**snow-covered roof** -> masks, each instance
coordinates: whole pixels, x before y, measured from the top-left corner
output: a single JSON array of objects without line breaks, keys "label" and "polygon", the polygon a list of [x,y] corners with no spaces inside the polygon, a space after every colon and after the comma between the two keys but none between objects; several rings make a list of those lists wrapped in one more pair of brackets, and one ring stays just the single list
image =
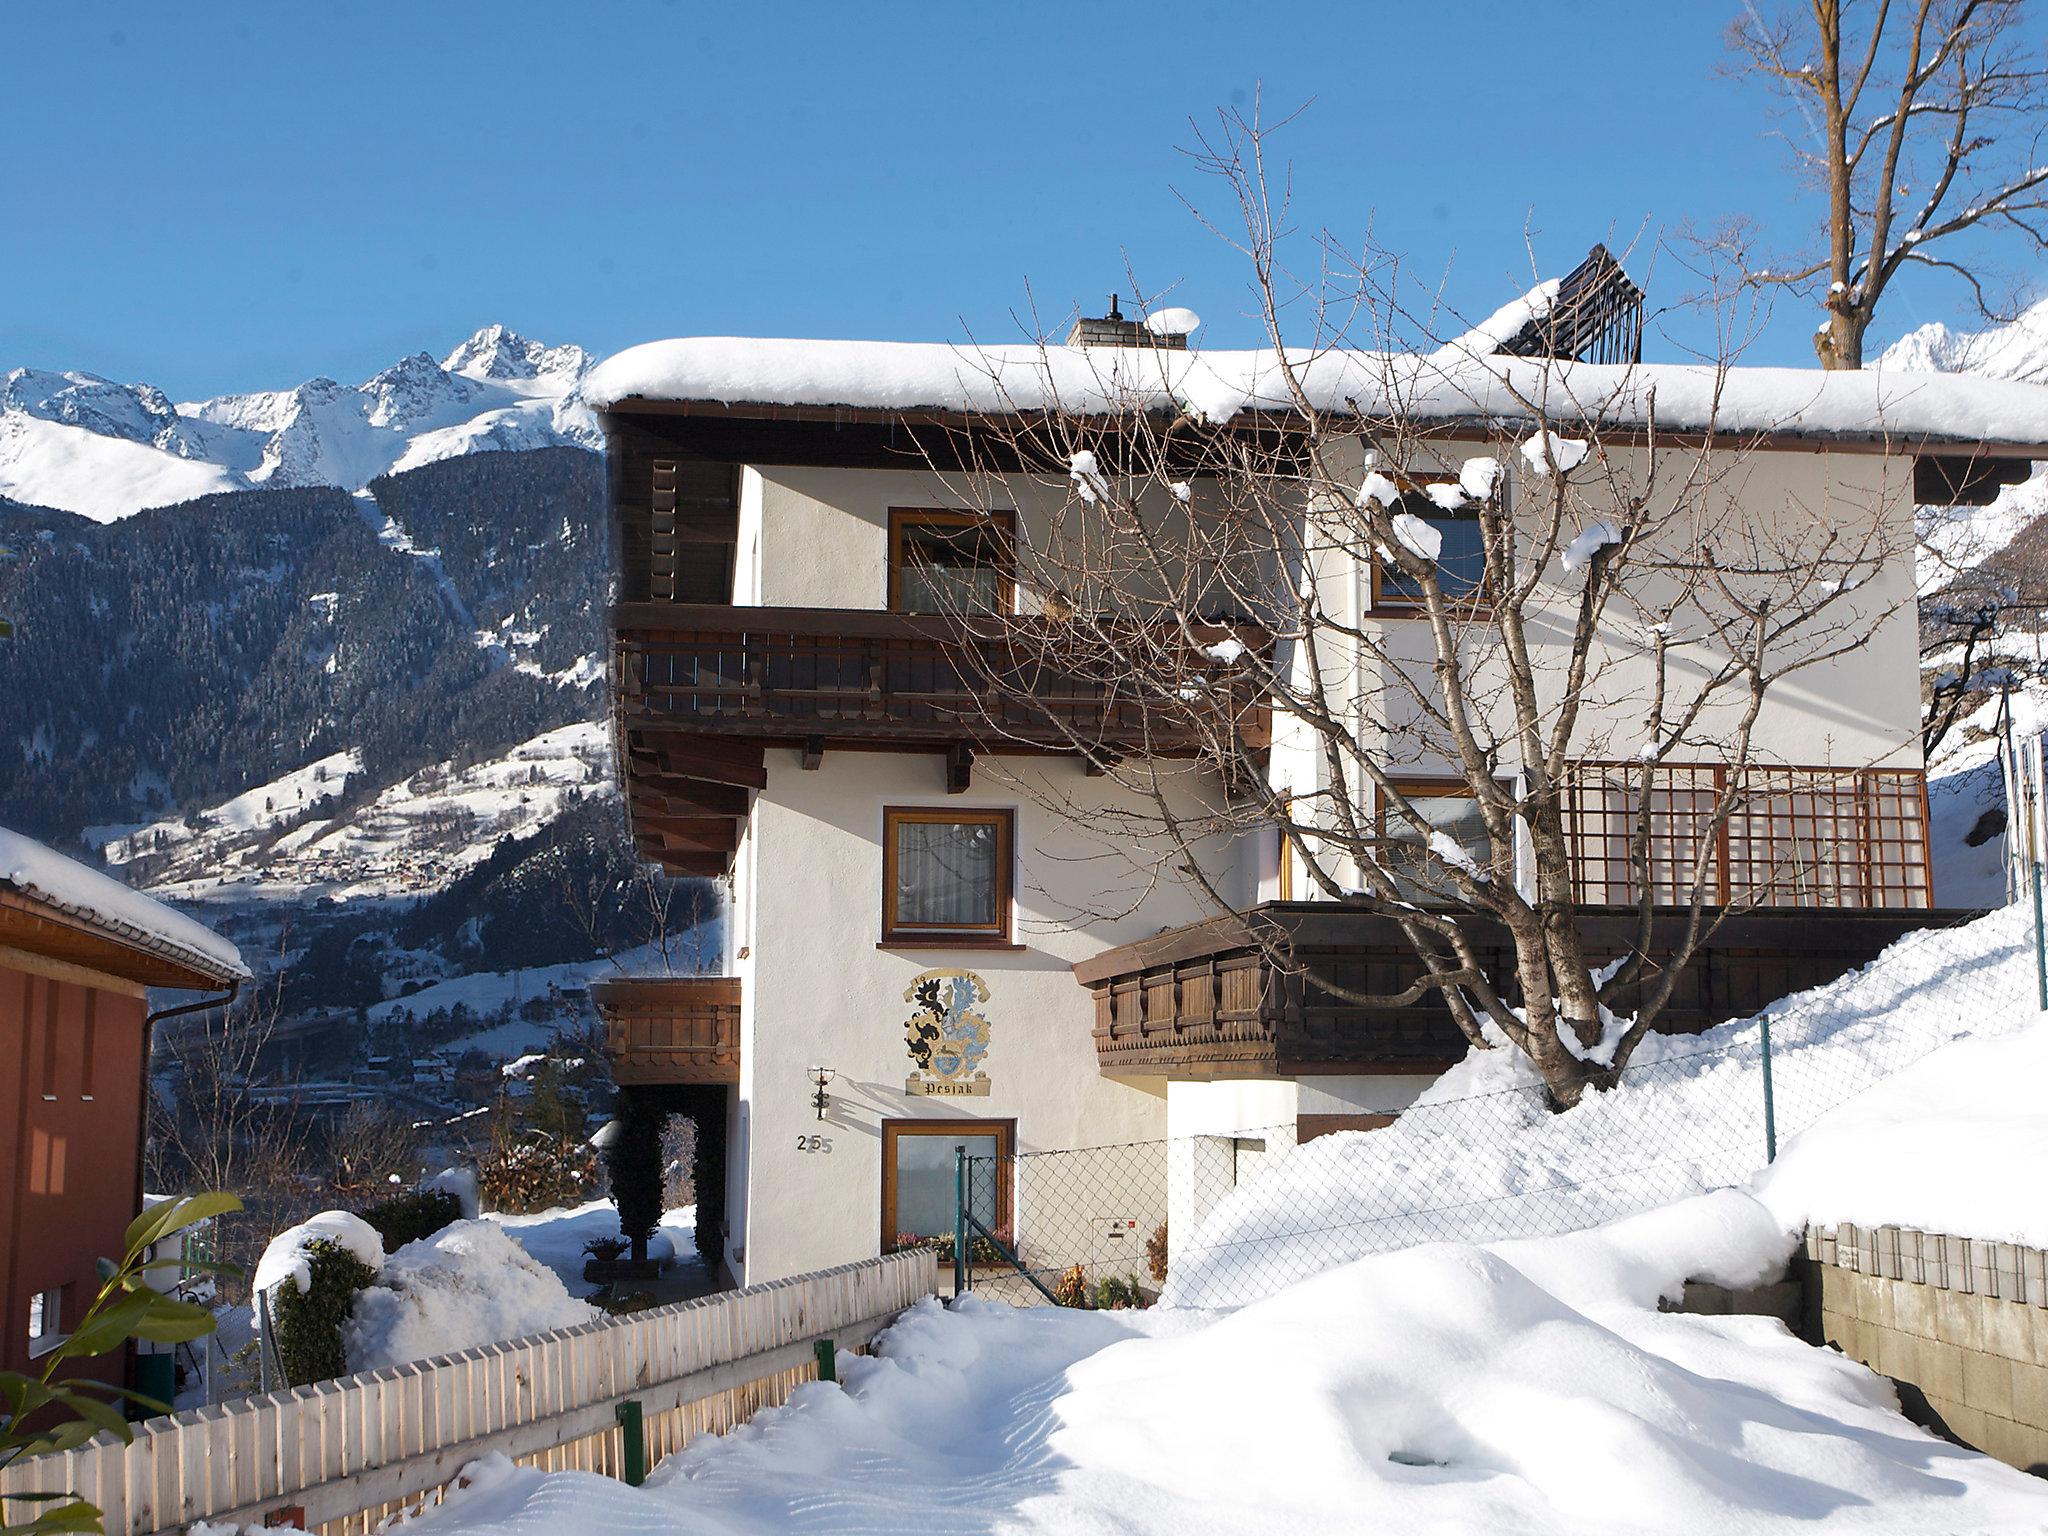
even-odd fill
[{"label": "snow-covered roof", "polygon": [[[1501,328],[1528,313],[1525,299],[1432,355],[1345,350],[1291,351],[1288,356],[1311,404],[1324,411],[1447,422],[1515,422],[1543,416],[1687,432],[1897,441],[1902,449],[1928,443],[2048,449],[2048,386],[1935,373],[1565,362],[1487,355]],[[1293,397],[1272,349],[1185,352],[1164,349],[703,337],[652,342],[630,348],[601,363],[586,379],[584,397],[602,409],[637,400],[752,406],[981,414],[1047,411],[1106,415],[1133,409],[1184,410],[1219,424],[1247,411],[1291,409]]]},{"label": "snow-covered roof", "polygon": [[224,981],[248,981],[251,974],[235,945],[205,926],[113,878],[15,832],[0,827],[0,889],[11,889],[73,918],[125,946],[172,961],[202,975]]}]

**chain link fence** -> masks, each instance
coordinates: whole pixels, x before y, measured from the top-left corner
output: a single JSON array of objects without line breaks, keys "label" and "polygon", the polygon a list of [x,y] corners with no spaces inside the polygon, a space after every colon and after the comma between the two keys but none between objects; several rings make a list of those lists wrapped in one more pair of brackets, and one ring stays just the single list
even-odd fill
[{"label": "chain link fence", "polygon": [[[1757,1017],[1697,1036],[1652,1036],[1610,1089],[1561,1114],[1507,1048],[1457,1076],[1461,1086],[1495,1079],[1501,1086],[1451,1097],[1434,1087],[1380,1130],[1299,1140],[1301,1120],[1130,1143],[962,1159],[958,1284],[1006,1300],[1100,1307],[1144,1305],[1238,1306],[1350,1258],[1436,1240],[1483,1242],[1569,1232],[1707,1190],[1745,1184],[1792,1136],[1962,1034],[1999,1034],[2039,1018],[2035,932],[2019,906],[1965,927],[1923,930],[1895,944],[1882,963]],[[1302,1079],[1304,1104],[1317,1085]]]}]

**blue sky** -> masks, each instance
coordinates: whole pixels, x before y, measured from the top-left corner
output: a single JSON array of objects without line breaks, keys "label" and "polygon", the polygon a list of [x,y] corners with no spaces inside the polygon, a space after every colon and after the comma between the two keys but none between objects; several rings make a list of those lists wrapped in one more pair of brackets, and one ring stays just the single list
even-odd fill
[{"label": "blue sky", "polygon": [[[158,383],[178,398],[296,383],[319,372],[353,382],[409,351],[441,352],[487,321],[604,352],[653,336],[712,333],[1010,339],[1028,290],[1049,318],[1127,287],[1125,264],[1205,317],[1210,344],[1254,341],[1241,259],[1195,225],[1173,190],[1213,196],[1182,155],[1190,122],[1263,91],[1269,111],[1313,102],[1280,146],[1293,164],[1298,222],[1354,237],[1367,228],[1467,312],[1484,312],[1526,283],[1526,228],[1547,271],[1562,272],[1595,240],[1641,243],[1630,265],[1667,302],[1693,280],[1649,247],[1678,222],[1749,212],[1791,240],[1807,220],[1758,95],[1716,74],[1730,4],[1443,0],[1279,9],[1246,5],[702,5],[641,0],[179,5],[14,0],[0,67],[10,146],[0,161],[0,366],[66,367]],[[1810,315],[1782,311],[1748,360],[1809,363]],[[1884,334],[1954,314],[1955,293],[1926,285],[1893,296]]]}]

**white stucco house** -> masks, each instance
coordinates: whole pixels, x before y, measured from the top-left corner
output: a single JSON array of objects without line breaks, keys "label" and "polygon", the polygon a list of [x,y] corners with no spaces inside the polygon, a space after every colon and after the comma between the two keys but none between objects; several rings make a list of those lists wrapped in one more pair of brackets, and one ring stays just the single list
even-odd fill
[{"label": "white stucco house", "polygon": [[[1059,723],[973,681],[941,602],[965,589],[1026,632],[1058,615],[1006,567],[1004,549],[1073,512],[1077,481],[1065,460],[992,449],[990,430],[1157,383],[1161,408],[1224,426],[1258,421],[1269,356],[1199,351],[1112,315],[1047,348],[708,338],[649,343],[602,364],[585,388],[606,429],[620,554],[613,665],[619,762],[639,851],[672,872],[731,877],[725,974],[622,982],[598,989],[621,1092],[649,1092],[726,1142],[727,1189],[699,1196],[734,1280],[748,1284],[872,1255],[907,1237],[952,1231],[955,1147],[995,1155],[1172,1139],[1158,1189],[1125,1195],[1126,1211],[1056,1209],[1017,1177],[988,1190],[983,1218],[1022,1246],[1079,1252],[1088,1222],[1199,1217],[1165,1172],[1206,1161],[1244,1172],[1277,1141],[1386,1123],[1464,1048],[1438,1006],[1370,1011],[1279,973],[1217,904],[1264,911],[1310,959],[1366,976],[1401,964],[1400,936],[1303,890],[1276,836],[1245,834],[1217,855],[1209,901],[1118,840],[1119,783],[1097,760],[1149,752],[1177,760],[1190,802],[1218,793],[1197,738],[1156,735],[1068,676]],[[1848,848],[1827,874],[1730,923],[1672,1015],[1679,1028],[1717,1021],[1867,959],[1931,907],[1910,536],[1915,501],[1979,499],[2048,453],[2048,390],[1945,378],[1646,365],[1573,346],[1573,377],[1615,431],[1616,454],[1652,451],[1653,438],[1728,444],[1724,496],[1777,517],[1850,520],[1899,533],[1862,587],[1868,638],[1769,697],[1756,732],[1799,804],[1836,805]],[[1423,373],[1378,355],[1318,359],[1306,376],[1335,401],[1405,376],[1404,408],[1433,426],[1413,476],[1453,477],[1516,420],[1515,359]],[[1316,571],[1346,623],[1414,630],[1413,604],[1372,560],[1350,552]],[[1387,721],[1386,751],[1457,836],[1460,792]],[[1585,901],[1620,900],[1597,802],[1580,820]],[[1266,770],[1303,789],[1318,771],[1298,733],[1276,716],[1262,745]],[[1622,668],[1591,734],[1633,752],[1643,715]],[[1673,794],[1713,762],[1674,760]]]}]

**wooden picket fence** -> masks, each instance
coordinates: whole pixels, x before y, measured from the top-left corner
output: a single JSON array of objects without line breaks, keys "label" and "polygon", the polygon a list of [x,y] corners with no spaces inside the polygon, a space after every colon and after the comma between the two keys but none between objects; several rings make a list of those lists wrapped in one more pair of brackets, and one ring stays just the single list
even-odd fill
[{"label": "wooden picket fence", "polygon": [[494,1451],[538,1468],[621,1475],[624,1448],[617,1410],[629,1401],[640,1404],[649,1466],[700,1434],[723,1432],[817,1376],[817,1343],[829,1339],[839,1351],[859,1350],[906,1308],[935,1289],[929,1253],[896,1254],[680,1304],[159,1418],[137,1425],[132,1444],[106,1433],[71,1452],[36,1458],[0,1470],[0,1515],[20,1519],[34,1508],[7,1495],[64,1489],[101,1506],[108,1536],[160,1536],[199,1521],[298,1524],[335,1535],[369,1531],[390,1514],[436,1498],[468,1462]]}]

